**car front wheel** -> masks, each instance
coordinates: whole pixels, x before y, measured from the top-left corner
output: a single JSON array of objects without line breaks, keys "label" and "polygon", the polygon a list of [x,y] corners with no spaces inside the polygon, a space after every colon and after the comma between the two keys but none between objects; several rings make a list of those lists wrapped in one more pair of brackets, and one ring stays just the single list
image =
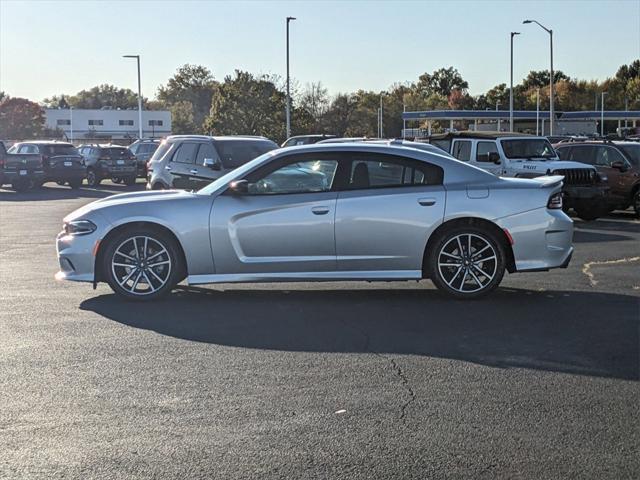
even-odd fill
[{"label": "car front wheel", "polygon": [[119,233],[109,241],[104,254],[102,267],[105,278],[115,293],[132,300],[152,300],[167,294],[178,283],[182,269],[180,262],[179,248],[170,236],[160,231],[137,228],[123,231]]},{"label": "car front wheel", "polygon": [[92,187],[96,187],[100,184],[101,180],[93,168],[89,168],[87,171],[87,182],[88,186]]},{"label": "car front wheel", "polygon": [[454,297],[461,299],[472,299],[482,297],[497,288],[503,278],[506,262],[504,248],[495,234],[488,229],[468,226],[462,226],[448,229],[438,236],[428,252],[428,275],[438,289]]}]

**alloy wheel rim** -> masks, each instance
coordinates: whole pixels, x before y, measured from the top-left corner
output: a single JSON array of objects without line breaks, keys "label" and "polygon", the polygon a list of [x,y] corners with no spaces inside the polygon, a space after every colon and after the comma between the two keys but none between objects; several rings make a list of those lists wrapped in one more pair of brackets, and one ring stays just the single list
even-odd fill
[{"label": "alloy wheel rim", "polygon": [[453,237],[446,242],[438,254],[438,269],[441,277],[450,288],[461,293],[474,293],[487,288],[494,278],[497,271],[497,254],[490,242],[480,235],[472,234],[461,234]]},{"label": "alloy wheel rim", "polygon": [[130,294],[142,296],[155,293],[166,285],[171,274],[172,264],[167,248],[160,241],[148,236],[133,236],[122,242],[116,249],[111,260],[112,274],[119,286]]}]

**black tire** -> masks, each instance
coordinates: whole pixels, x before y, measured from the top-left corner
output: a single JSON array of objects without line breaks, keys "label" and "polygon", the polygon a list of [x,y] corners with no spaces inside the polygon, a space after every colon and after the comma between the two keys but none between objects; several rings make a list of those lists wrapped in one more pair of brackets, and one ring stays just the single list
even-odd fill
[{"label": "black tire", "polygon": [[113,183],[117,184],[122,183],[122,178],[118,177],[112,177],[111,179],[112,183]]},{"label": "black tire", "polygon": [[11,187],[14,191],[19,192],[25,192],[32,188],[33,182],[28,180],[15,180],[11,185]]},{"label": "black tire", "polygon": [[92,187],[96,187],[100,185],[101,181],[101,179],[98,175],[93,168],[88,168],[87,171],[87,182],[88,186]]},{"label": "black tire", "polygon": [[636,217],[640,218],[640,188],[635,190],[635,194],[634,192],[632,203]]},{"label": "black tire", "polygon": [[[109,240],[102,257],[102,272],[105,279],[115,293],[129,300],[146,301],[157,299],[169,293],[182,278],[184,269],[179,247],[171,236],[157,229],[137,227],[123,230],[119,232]],[[168,271],[164,269],[166,265],[159,265],[153,270],[160,279],[167,279],[163,285],[153,277],[152,268],[145,264],[144,256],[140,255],[141,260],[136,264],[116,252],[125,250],[130,257],[136,259],[132,252],[141,250],[144,241],[143,237],[147,237],[147,252],[148,258],[157,263],[168,261]],[[157,290],[148,289],[138,292],[138,286],[147,285],[151,282]],[[132,267],[113,266],[113,262],[130,264]],[[138,247],[134,250],[132,240],[135,236]],[[134,285],[135,277],[139,281],[138,285]],[[130,275],[134,277],[122,282]],[[157,253],[162,251],[160,247],[164,248],[165,253]],[[120,280],[116,279],[116,275],[120,275]],[[137,278],[137,275],[146,275],[141,277]]]},{"label": "black tire", "polygon": [[158,182],[152,186],[152,190],[166,190],[167,188],[162,182]]},{"label": "black tire", "polygon": [[603,212],[599,209],[591,208],[587,208],[581,207],[583,208],[576,208],[575,210],[578,217],[584,221],[591,221],[595,220],[601,216]]},{"label": "black tire", "polygon": [[71,189],[77,189],[81,187],[82,185],[83,179],[81,178],[77,178],[79,179],[74,179],[69,181],[68,183]]},{"label": "black tire", "polygon": [[56,184],[60,186],[64,186],[67,182],[66,181],[58,180],[57,182],[56,180]]},{"label": "black tire", "polygon": [[[458,299],[476,299],[487,295],[498,287],[504,275],[506,264],[506,257],[504,243],[494,232],[487,228],[480,226],[471,226],[459,225],[447,229],[439,233],[429,247],[425,260],[425,272],[439,290]],[[440,265],[451,262],[451,267]],[[468,254],[470,241],[472,254]],[[461,257],[457,263],[455,256]]]},{"label": "black tire", "polygon": [[134,176],[130,177],[128,177],[124,178],[124,184],[127,186],[131,186],[136,184],[136,177]]}]

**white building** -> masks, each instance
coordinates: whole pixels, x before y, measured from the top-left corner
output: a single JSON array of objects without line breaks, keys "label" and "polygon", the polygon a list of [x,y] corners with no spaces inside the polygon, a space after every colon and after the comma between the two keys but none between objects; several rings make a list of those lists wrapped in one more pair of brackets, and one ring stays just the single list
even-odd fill
[{"label": "white building", "polygon": [[[138,138],[139,130],[138,124],[139,116],[137,109],[130,110],[106,109],[45,109],[45,127],[52,130],[62,130],[67,139],[76,142],[82,142],[88,140],[102,141],[115,140],[132,140]],[[171,113],[167,111],[160,111],[142,110],[143,138],[155,138],[164,137],[171,134]]]}]

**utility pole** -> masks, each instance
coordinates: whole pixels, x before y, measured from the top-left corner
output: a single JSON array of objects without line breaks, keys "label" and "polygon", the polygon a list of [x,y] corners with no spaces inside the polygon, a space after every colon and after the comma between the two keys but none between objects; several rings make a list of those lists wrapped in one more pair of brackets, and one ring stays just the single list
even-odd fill
[{"label": "utility pole", "polygon": [[553,135],[554,119],[554,80],[553,57],[553,30],[547,28],[535,20],[524,20],[523,24],[535,23],[548,33],[550,36],[550,135]]},{"label": "utility pole", "polygon": [[286,98],[286,136],[288,139],[291,135],[291,114],[290,109],[291,109],[290,86],[290,76],[289,53],[289,26],[291,21],[296,20],[296,17],[286,17],[286,84],[287,93]]},{"label": "utility pole", "polygon": [[142,112],[142,103],[141,86],[140,63],[140,55],[123,55],[124,58],[135,58],[137,62],[138,87],[138,106],[139,128],[139,139],[143,138]]},{"label": "utility pole", "polygon": [[511,32],[510,45],[510,131],[513,132],[514,130],[514,122],[513,101],[513,39],[515,35],[519,35],[521,32]]}]

